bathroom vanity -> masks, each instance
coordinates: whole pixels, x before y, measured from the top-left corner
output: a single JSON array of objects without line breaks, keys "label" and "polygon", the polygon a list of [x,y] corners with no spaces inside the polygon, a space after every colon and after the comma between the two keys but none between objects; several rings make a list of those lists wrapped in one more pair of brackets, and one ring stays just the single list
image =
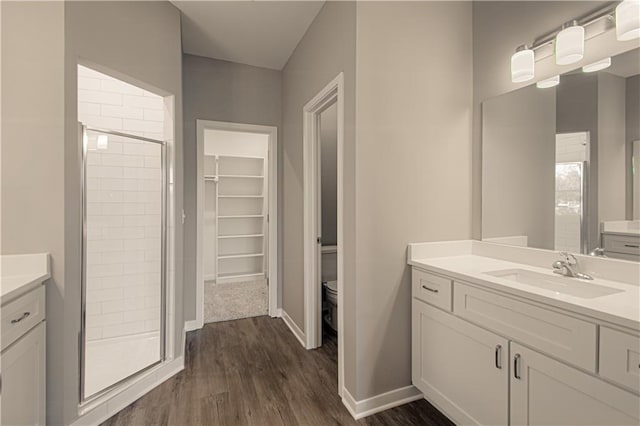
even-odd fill
[{"label": "bathroom vanity", "polygon": [[640,261],[640,220],[634,220],[632,221],[621,221],[603,222],[601,225],[601,246],[605,251],[606,255],[610,257],[635,261]]},{"label": "bathroom vanity", "polygon": [[1,370],[0,413],[0,425],[45,425],[45,414],[46,376],[45,333],[46,329],[45,312],[45,281],[50,277],[49,260],[48,254],[35,254],[33,255],[14,255],[1,257],[0,297],[1,311],[1,342],[0,364]]},{"label": "bathroom vanity", "polygon": [[414,244],[409,245],[408,262],[412,269],[412,381],[428,400],[458,424],[512,425],[519,424],[562,424],[637,425],[640,421],[640,267],[637,263],[578,255],[578,266],[595,278],[590,281],[553,274],[551,264],[560,257],[551,251],[472,241],[453,242]]}]

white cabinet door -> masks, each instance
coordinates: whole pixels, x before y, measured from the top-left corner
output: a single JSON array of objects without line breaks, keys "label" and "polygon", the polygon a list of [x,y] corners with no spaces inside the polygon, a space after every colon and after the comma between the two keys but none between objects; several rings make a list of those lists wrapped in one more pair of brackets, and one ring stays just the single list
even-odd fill
[{"label": "white cabinet door", "polygon": [[5,425],[45,425],[45,322],[41,323],[23,336],[1,354],[2,370],[2,411],[0,424]]},{"label": "white cabinet door", "polygon": [[633,394],[527,348],[511,342],[511,425],[599,425],[638,425],[640,420],[640,398]]},{"label": "white cabinet door", "polygon": [[508,341],[498,336],[413,298],[412,341],[412,366],[413,384],[421,390],[427,399],[449,415],[458,424],[506,425],[508,421]]}]

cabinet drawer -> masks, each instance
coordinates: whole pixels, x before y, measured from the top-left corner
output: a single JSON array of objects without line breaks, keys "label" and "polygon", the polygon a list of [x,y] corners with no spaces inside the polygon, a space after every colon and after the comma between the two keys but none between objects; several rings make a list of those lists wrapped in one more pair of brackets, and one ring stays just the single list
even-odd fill
[{"label": "cabinet drawer", "polygon": [[1,348],[3,350],[40,322],[45,318],[45,286],[39,286],[35,289],[2,307],[1,320],[2,343]]},{"label": "cabinet drawer", "polygon": [[413,297],[417,298],[431,304],[446,310],[452,311],[452,280],[429,273],[418,270],[414,268],[412,271],[412,277]]},{"label": "cabinet drawer", "polygon": [[521,342],[580,367],[592,372],[596,371],[596,325],[524,302],[456,282],[454,293],[454,312],[460,316],[512,339]]},{"label": "cabinet drawer", "polygon": [[640,337],[625,333],[605,327],[600,327],[600,375],[632,390],[636,393],[640,394]]},{"label": "cabinet drawer", "polygon": [[610,234],[602,234],[603,246],[606,252],[612,252],[640,256],[640,237],[636,237]]}]

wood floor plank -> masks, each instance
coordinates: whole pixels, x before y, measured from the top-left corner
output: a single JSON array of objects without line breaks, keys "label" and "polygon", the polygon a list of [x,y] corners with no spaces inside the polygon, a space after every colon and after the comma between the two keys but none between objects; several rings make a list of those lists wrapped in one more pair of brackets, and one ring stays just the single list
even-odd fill
[{"label": "wood floor plank", "polygon": [[451,422],[425,400],[418,401],[398,407],[355,421],[344,406],[337,393],[337,338],[329,333],[319,349],[308,351],[303,348],[281,319],[273,319],[265,316],[205,325],[202,330],[188,333],[185,354],[185,369],[150,392],[105,422],[105,426],[170,425],[182,426],[201,425],[250,426],[343,425],[395,426],[402,425],[451,426]]}]

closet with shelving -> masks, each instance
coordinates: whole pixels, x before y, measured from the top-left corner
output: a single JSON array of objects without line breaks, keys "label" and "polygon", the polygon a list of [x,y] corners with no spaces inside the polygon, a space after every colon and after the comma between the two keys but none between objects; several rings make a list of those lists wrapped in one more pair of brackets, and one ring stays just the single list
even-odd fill
[{"label": "closet with shelving", "polygon": [[260,157],[204,154],[205,201],[204,205],[205,231],[205,280],[217,283],[265,278],[266,254],[267,206],[265,200],[266,187],[265,172],[265,158]]}]

